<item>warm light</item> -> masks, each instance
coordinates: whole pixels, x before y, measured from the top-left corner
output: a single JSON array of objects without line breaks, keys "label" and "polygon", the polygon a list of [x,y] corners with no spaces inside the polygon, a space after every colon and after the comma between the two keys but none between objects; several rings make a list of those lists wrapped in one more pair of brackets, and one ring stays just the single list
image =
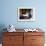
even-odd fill
[{"label": "warm light", "polygon": [[46,46],[46,44],[43,45]]}]

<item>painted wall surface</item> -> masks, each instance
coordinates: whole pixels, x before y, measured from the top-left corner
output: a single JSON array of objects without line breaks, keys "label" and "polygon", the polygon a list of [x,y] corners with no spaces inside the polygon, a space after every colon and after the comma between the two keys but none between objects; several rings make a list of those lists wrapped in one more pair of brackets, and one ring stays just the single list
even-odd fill
[{"label": "painted wall surface", "polygon": [[[45,28],[46,28],[46,0],[0,0],[1,4],[0,2],[1,6],[1,10],[0,21],[0,26],[2,24],[6,26],[10,24],[12,24],[17,28],[23,28],[21,29],[25,28],[27,28],[31,27],[29,28],[34,27],[32,28],[36,27],[40,27],[38,26]],[[17,19],[17,8],[19,8],[20,7],[34,7],[36,11],[36,21],[32,22],[31,21],[29,22],[18,22]]]}]

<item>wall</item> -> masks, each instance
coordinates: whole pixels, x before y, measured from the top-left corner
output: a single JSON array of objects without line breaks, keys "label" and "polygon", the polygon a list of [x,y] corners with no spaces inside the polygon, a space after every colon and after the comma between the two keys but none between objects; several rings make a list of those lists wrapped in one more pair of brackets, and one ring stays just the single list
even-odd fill
[{"label": "wall", "polygon": [[[46,5],[46,0],[1,0],[1,11],[0,20],[0,24],[4,24],[6,26],[10,24],[16,25],[14,26],[17,28],[23,28],[36,27],[40,27],[38,26],[46,28],[46,7],[45,3]],[[36,21],[33,22],[29,21],[31,22],[18,22],[17,19],[17,8],[19,7],[34,7],[36,11]]]}]

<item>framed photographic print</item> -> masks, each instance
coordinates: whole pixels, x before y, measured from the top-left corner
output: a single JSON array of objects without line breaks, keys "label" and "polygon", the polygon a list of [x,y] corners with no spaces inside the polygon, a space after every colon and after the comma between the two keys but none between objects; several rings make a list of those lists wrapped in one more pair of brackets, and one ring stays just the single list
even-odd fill
[{"label": "framed photographic print", "polygon": [[27,7],[19,7],[18,10],[18,15],[17,18],[18,16],[18,21],[35,21],[35,8]]}]

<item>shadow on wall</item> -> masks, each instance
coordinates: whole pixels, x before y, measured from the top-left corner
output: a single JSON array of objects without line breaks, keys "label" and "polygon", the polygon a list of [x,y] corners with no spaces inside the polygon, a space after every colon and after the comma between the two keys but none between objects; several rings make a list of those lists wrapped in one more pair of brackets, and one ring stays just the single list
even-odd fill
[{"label": "shadow on wall", "polygon": [[3,29],[7,27],[3,24],[0,24],[0,43],[2,43],[2,38],[3,34],[1,34],[7,30],[5,30]]}]

